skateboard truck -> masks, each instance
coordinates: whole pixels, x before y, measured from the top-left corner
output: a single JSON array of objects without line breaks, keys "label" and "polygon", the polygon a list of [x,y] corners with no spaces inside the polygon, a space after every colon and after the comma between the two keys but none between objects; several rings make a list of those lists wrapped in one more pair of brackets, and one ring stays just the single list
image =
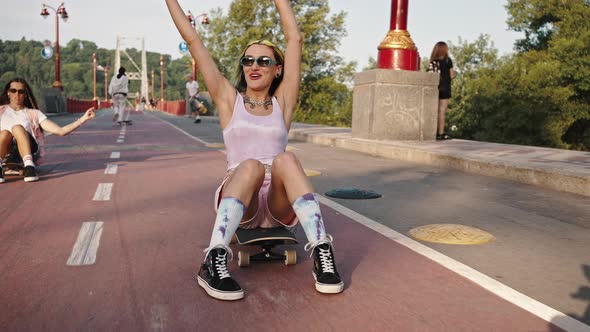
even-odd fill
[{"label": "skateboard truck", "polygon": [[285,265],[295,265],[297,260],[296,250],[292,249],[286,249],[282,255],[271,250],[276,246],[281,245],[297,244],[297,241],[294,235],[284,228],[281,227],[272,229],[254,229],[248,230],[238,229],[236,233],[236,242],[240,245],[251,245],[260,247],[262,251],[255,254],[251,254],[247,251],[238,250],[238,266],[243,267],[248,266],[251,261],[284,261]]}]

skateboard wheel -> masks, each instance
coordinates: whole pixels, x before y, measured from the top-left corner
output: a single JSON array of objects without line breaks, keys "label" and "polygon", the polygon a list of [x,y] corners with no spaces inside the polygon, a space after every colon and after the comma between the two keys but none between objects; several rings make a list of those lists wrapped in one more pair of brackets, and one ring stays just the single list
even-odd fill
[{"label": "skateboard wheel", "polygon": [[297,257],[296,252],[295,250],[285,250],[284,254],[285,256],[285,265],[295,265],[297,261]]},{"label": "skateboard wheel", "polygon": [[248,252],[240,251],[238,251],[238,266],[241,267],[245,267],[249,266],[250,258],[250,256]]}]

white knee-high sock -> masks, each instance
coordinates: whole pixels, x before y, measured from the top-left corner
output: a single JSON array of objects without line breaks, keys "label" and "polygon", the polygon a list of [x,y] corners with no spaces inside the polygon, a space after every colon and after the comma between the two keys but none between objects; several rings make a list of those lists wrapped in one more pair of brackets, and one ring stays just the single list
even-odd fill
[{"label": "white knee-high sock", "polygon": [[234,233],[237,229],[242,218],[245,213],[246,209],[245,205],[238,199],[233,197],[225,197],[222,198],[218,207],[218,210],[211,237],[210,244],[206,251],[211,249],[218,245],[229,246]]},{"label": "white knee-high sock", "polygon": [[292,206],[303,228],[309,242],[313,243],[326,239],[326,234],[319,203],[316,198],[314,193],[307,193],[297,198]]},{"label": "white knee-high sock", "polygon": [[32,155],[26,155],[22,158],[23,160],[24,167],[25,166],[31,166],[35,167],[35,164],[34,164]]}]

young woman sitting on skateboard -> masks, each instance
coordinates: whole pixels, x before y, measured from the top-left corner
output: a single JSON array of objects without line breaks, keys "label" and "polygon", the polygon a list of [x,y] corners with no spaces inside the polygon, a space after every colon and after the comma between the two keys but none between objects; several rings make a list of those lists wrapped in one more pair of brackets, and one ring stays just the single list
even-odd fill
[{"label": "young woman sitting on skateboard", "polygon": [[39,181],[35,168],[35,163],[40,163],[43,153],[43,130],[61,136],[67,135],[95,116],[94,108],[88,109],[83,116],[66,126],[62,127],[50,120],[38,109],[36,100],[28,83],[23,78],[14,78],[7,83],[0,97],[0,183],[5,182],[2,166],[8,158],[10,163],[23,163],[24,171],[24,182]]},{"label": "young woman sitting on skateboard", "polygon": [[224,300],[240,300],[245,292],[229,274],[226,264],[232,255],[229,245],[236,228],[275,227],[294,227],[300,221],[308,241],[304,249],[311,250],[314,263],[313,272],[316,290],[323,293],[340,293],[343,289],[343,282],[336,269],[331,236],[326,234],[319,204],[312,186],[296,156],[286,150],[288,132],[297,103],[301,73],[302,37],[298,29],[296,20],[287,0],[273,0],[279,14],[286,41],[286,51],[284,55],[273,42],[265,40],[250,41],[241,54],[237,66],[236,87],[223,77],[202,41],[190,24],[176,0],[165,0],[176,27],[188,45],[214,101],[217,106],[227,154],[227,173],[216,194],[217,214],[209,246],[205,251],[206,256],[198,274],[199,285],[212,297]]}]

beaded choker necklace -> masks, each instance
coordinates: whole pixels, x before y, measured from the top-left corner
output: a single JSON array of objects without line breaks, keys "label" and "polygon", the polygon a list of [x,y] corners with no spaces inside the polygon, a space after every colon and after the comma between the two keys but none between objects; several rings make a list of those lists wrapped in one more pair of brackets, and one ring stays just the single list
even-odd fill
[{"label": "beaded choker necklace", "polygon": [[270,106],[272,105],[272,101],[273,100],[269,99],[262,101],[258,101],[251,98],[245,95],[244,95],[243,99],[245,104],[249,104],[252,111],[253,110],[257,107],[255,106],[264,106],[264,110],[268,110],[268,106]]}]

